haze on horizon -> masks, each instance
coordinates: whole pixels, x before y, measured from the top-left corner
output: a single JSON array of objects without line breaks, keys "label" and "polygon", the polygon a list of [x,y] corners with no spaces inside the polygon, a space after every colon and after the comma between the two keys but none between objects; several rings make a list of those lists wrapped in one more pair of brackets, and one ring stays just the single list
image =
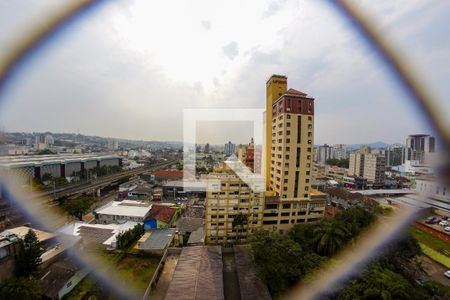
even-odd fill
[{"label": "haze on horizon", "polygon": [[[140,140],[181,141],[183,108],[265,108],[265,82],[273,73],[287,75],[289,87],[300,90],[315,98],[315,143],[366,143],[378,141],[403,143],[409,133],[431,133],[384,65],[380,64],[375,54],[333,8],[324,1],[231,1],[215,3],[208,1],[185,2],[172,0],[154,4],[137,1],[107,2],[68,28],[49,43],[23,67],[2,97],[0,108],[0,128],[9,131],[26,131],[79,132],[84,134]],[[442,1],[408,0],[377,2],[365,0],[360,4],[372,14],[380,30],[402,50],[440,99],[450,96],[450,41],[448,37],[450,2]],[[0,54],[8,49],[8,45],[31,24],[58,7],[60,1],[0,1]],[[252,134],[248,123],[225,126],[219,122],[202,129],[198,136],[200,143],[221,144],[229,140],[238,143],[247,143]],[[448,115],[450,102],[436,103]]]}]

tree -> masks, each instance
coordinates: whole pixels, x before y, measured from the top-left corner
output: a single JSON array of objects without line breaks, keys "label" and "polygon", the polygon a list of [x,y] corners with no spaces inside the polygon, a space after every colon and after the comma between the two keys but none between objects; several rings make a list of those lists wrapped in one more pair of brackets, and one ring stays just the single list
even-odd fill
[{"label": "tree", "polygon": [[351,237],[356,237],[361,231],[364,228],[371,224],[375,219],[375,215],[371,212],[361,207],[355,207],[345,210],[338,214],[334,219],[334,221],[344,224],[351,235]]},{"label": "tree", "polygon": [[404,277],[390,269],[382,266],[378,263],[373,263],[360,279],[353,281],[343,290],[337,298],[341,300],[360,299],[423,299],[427,298],[423,291],[416,288],[404,278]]},{"label": "tree", "polygon": [[143,235],[145,231],[143,226],[142,224],[138,224],[132,228],[126,231],[119,233],[116,238],[117,242],[117,248],[120,249],[125,249],[133,243]]},{"label": "tree", "polygon": [[80,197],[72,200],[68,200],[66,204],[64,206],[65,211],[70,215],[73,216],[81,221],[83,220],[83,216],[90,208],[95,201],[96,200],[92,197],[88,196],[82,196]]},{"label": "tree", "polygon": [[244,226],[248,224],[248,216],[241,213],[239,213],[233,218],[232,227],[234,231],[235,229],[237,233],[236,240],[239,241],[241,233],[244,228]]},{"label": "tree", "polygon": [[316,245],[317,253],[321,255],[331,256],[339,251],[343,247],[345,243],[349,238],[350,234],[346,227],[342,223],[338,222],[334,222],[326,220],[320,223],[318,227],[314,229],[314,244]]},{"label": "tree", "polygon": [[50,173],[49,173],[44,173],[42,176],[42,181],[44,182],[49,181],[54,178],[53,177]]},{"label": "tree", "polygon": [[4,281],[0,284],[0,300],[22,299],[27,300],[37,300],[41,299],[41,287],[39,281],[33,278],[28,278],[20,277],[18,278],[11,278]]},{"label": "tree", "polygon": [[250,241],[253,255],[257,268],[262,280],[266,283],[272,295],[280,295],[296,282],[305,272],[302,264],[304,263],[304,254],[300,246],[289,238],[287,235],[282,235],[275,232],[261,230],[252,235]]},{"label": "tree", "polygon": [[23,239],[18,239],[18,252],[16,256],[16,276],[29,276],[35,274],[41,262],[42,262],[41,257],[44,251],[41,247],[35,232],[30,229]]},{"label": "tree", "polygon": [[334,166],[337,166],[343,168],[348,168],[349,166],[349,159],[328,159],[327,161],[326,159],[326,164]]},{"label": "tree", "polygon": [[288,234],[292,240],[293,240],[303,247],[305,249],[307,249],[311,251],[315,251],[315,246],[313,242],[314,238],[314,229],[320,225],[321,224],[311,223],[297,223],[289,230]]}]

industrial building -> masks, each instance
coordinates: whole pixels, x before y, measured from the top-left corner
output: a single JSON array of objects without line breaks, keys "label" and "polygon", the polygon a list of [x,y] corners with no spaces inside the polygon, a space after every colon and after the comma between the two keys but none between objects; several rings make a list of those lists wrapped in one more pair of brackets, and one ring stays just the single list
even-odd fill
[{"label": "industrial building", "polygon": [[96,210],[95,210],[94,214],[98,223],[108,224],[115,223],[124,223],[128,221],[143,223],[147,216],[149,216],[152,206],[146,202],[142,202],[134,200],[125,200],[121,201],[113,201],[102,207]]},{"label": "industrial building", "polygon": [[76,176],[75,174],[99,167],[106,166],[122,166],[122,157],[118,156],[108,155],[81,154],[77,155],[71,154],[63,154],[61,155],[40,155],[18,156],[10,156],[0,157],[0,172],[4,172],[8,176],[15,176],[25,181],[25,182],[35,178],[41,179],[44,174],[48,174],[55,178]]}]

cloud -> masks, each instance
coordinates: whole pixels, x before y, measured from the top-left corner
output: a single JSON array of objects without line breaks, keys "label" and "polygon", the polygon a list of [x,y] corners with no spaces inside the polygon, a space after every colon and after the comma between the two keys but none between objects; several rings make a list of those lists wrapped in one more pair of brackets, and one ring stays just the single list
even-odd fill
[{"label": "cloud", "polygon": [[267,9],[262,13],[263,18],[268,18],[275,15],[276,14],[281,10],[286,2],[285,0],[281,0],[277,1],[271,1]]},{"label": "cloud", "polygon": [[[263,1],[250,4],[239,2],[212,4],[208,1],[200,2],[194,6],[171,0],[156,10],[145,1],[136,0],[119,6],[109,2],[93,16],[88,16],[72,26],[28,64],[2,97],[5,101],[0,109],[0,127],[7,130],[77,132],[97,135],[150,140],[181,140],[183,131],[182,124],[183,109],[200,107],[225,108],[265,108],[265,82],[271,74],[286,74],[289,78],[289,86],[305,92],[315,98],[316,111],[315,126],[315,143],[354,143],[381,140],[388,142],[402,142],[407,134],[417,131],[427,131],[426,124],[417,120],[418,113],[384,66],[378,60],[376,55],[341,17],[327,6],[311,1],[285,1],[282,8],[270,7],[275,2]],[[415,0],[405,13],[400,5],[386,5],[379,7],[373,2],[366,2],[378,9],[374,11],[380,28],[387,30],[420,68],[421,72],[443,98],[450,96],[449,71],[450,40],[446,34],[450,21],[446,16],[450,10],[450,4],[439,4],[438,9],[419,0]],[[0,3],[0,27],[9,29],[0,33],[0,48],[7,49],[6,41],[20,35],[23,23],[14,20],[25,20],[36,11],[44,11],[39,1],[28,0],[24,5],[37,8],[18,11],[6,3]],[[247,140],[248,135],[240,136],[241,130],[229,130],[214,136],[215,140]],[[183,7],[178,15],[172,8],[175,2]],[[450,111],[449,102],[442,104],[444,113]],[[215,35],[205,34],[204,30],[210,30],[213,23]],[[269,9],[272,13],[270,17],[260,18]],[[165,16],[173,12],[172,21]],[[142,3],[145,9],[132,5]],[[240,10],[235,12],[236,5],[241,5]],[[234,11],[233,20],[228,17]]]},{"label": "cloud", "polygon": [[209,31],[211,28],[211,21],[209,20],[202,20],[201,23],[202,27],[207,31]]},{"label": "cloud", "polygon": [[233,41],[223,47],[223,52],[225,56],[232,60],[237,56],[239,55],[239,47],[237,42]]}]

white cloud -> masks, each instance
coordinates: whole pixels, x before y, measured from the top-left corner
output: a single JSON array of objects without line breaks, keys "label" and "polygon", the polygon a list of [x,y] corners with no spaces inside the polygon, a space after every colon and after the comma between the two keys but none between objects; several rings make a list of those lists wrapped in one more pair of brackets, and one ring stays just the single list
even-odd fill
[{"label": "white cloud", "polygon": [[[354,142],[379,140],[402,141],[408,133],[423,128],[423,124],[415,120],[416,113],[383,65],[379,63],[375,54],[331,7],[311,1],[286,1],[281,4],[269,1],[237,1],[213,3],[206,1],[187,2],[171,0],[150,5],[147,1],[133,1],[129,4],[110,2],[74,25],[45,49],[20,73],[20,77],[3,97],[7,104],[0,107],[0,125],[8,130],[44,130],[80,132],[99,135],[161,140],[181,140],[182,132],[181,120],[183,108],[208,107],[264,108],[265,102],[265,81],[273,72],[289,75],[289,86],[305,92],[316,98],[316,143]],[[450,43],[445,31],[449,22],[444,15],[450,5],[439,4],[439,10],[425,1],[416,0],[408,6],[404,0],[398,4],[375,4],[371,1],[363,3],[364,7],[373,9],[382,29],[390,33],[411,56],[444,97],[450,95],[448,84]],[[11,5],[0,3],[0,26],[9,30],[0,32],[0,41],[6,41],[19,33],[13,28],[23,28],[12,16],[19,14]],[[24,20],[34,12],[31,8],[19,12]],[[43,11],[41,2],[30,1],[28,5]],[[439,22],[439,27],[432,27],[433,22]],[[247,140],[247,135],[235,140]],[[233,138],[223,136],[224,141]]]}]

